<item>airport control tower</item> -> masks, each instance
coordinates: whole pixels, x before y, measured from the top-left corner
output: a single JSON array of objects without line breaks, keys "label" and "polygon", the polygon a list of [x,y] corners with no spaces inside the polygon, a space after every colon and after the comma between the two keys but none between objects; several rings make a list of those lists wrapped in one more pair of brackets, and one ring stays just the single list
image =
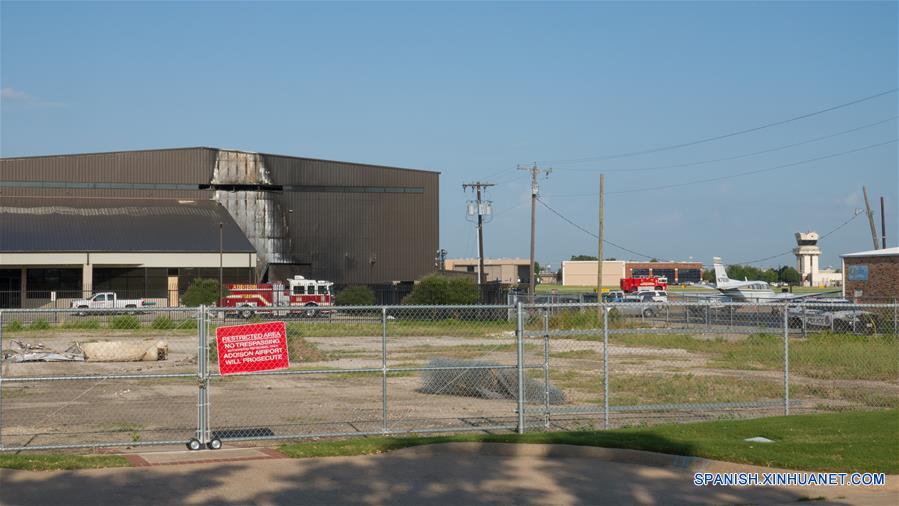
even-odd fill
[{"label": "airport control tower", "polygon": [[797,246],[793,251],[797,260],[797,269],[801,276],[803,286],[815,286],[815,279],[818,275],[819,269],[819,259],[821,251],[817,244],[819,236],[816,232],[811,231],[806,233],[798,232],[795,235]]}]

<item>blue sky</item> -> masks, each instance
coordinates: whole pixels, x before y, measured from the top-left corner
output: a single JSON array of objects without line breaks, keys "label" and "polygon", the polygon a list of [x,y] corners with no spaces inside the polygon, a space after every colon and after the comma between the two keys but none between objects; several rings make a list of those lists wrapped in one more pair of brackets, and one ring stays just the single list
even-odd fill
[{"label": "blue sky", "polygon": [[[539,181],[545,202],[588,230],[596,229],[598,173],[606,172],[605,234],[614,243],[662,259],[748,261],[787,251],[794,245],[794,231],[829,231],[849,219],[862,202],[861,185],[887,200],[888,241],[897,244],[897,143],[756,174],[660,190],[648,189],[789,164],[896,140],[896,93],[799,121],[717,141],[644,155],[578,163],[565,162],[693,141],[801,115],[897,87],[897,6],[896,2],[368,3],[1,3],[0,79],[3,89],[0,148],[4,156],[205,145],[441,171],[441,244],[452,257],[475,256],[475,230],[465,219],[462,183],[484,178],[499,184],[489,192],[497,214],[485,230],[488,256],[527,257],[529,240],[529,180],[515,165],[535,161],[555,171]],[[596,240],[539,206],[537,260],[554,265],[574,254],[595,254]],[[822,242],[822,265],[838,264],[838,254],[872,248],[869,230],[863,214]],[[859,128],[855,131],[777,151],[719,162],[652,170],[634,170],[735,157]],[[636,255],[606,246],[606,257],[641,259]],[[791,254],[758,265],[793,264]]]}]

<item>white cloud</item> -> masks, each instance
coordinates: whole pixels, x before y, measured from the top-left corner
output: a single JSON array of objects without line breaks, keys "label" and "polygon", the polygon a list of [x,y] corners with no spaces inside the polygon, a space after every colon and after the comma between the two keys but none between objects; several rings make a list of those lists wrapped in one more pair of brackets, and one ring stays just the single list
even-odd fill
[{"label": "white cloud", "polygon": [[55,108],[64,106],[63,102],[41,100],[24,91],[9,87],[3,87],[0,91],[0,99],[11,101],[16,101],[36,107]]},{"label": "white cloud", "polygon": [[30,100],[32,97],[26,92],[9,87],[3,87],[0,91],[0,98],[8,100]]}]

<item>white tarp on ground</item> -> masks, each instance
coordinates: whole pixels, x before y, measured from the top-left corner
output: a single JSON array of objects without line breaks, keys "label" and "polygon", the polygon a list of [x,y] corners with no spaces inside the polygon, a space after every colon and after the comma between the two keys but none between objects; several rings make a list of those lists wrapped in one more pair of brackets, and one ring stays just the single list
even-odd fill
[{"label": "white tarp on ground", "polygon": [[80,347],[84,352],[86,361],[107,362],[156,361],[161,360],[166,360],[168,353],[168,346],[166,342],[161,340],[157,341],[141,340],[143,341],[111,341],[80,343]]}]

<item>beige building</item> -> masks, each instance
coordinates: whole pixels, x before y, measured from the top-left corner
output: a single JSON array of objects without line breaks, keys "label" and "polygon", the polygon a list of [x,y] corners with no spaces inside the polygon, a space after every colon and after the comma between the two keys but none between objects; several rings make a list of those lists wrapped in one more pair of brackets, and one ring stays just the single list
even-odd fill
[{"label": "beige building", "polygon": [[[499,281],[504,284],[509,284],[528,283],[530,279],[529,275],[530,269],[530,263],[528,259],[484,259],[486,277],[488,282],[495,281]],[[466,259],[447,259],[445,262],[445,270],[450,271],[478,273],[479,261],[477,258],[468,258]]]},{"label": "beige building", "polygon": [[[598,265],[596,261],[562,261],[562,286],[596,286]],[[619,286],[620,279],[625,278],[626,265],[626,261],[613,261],[607,260],[603,262],[603,286]]]}]

